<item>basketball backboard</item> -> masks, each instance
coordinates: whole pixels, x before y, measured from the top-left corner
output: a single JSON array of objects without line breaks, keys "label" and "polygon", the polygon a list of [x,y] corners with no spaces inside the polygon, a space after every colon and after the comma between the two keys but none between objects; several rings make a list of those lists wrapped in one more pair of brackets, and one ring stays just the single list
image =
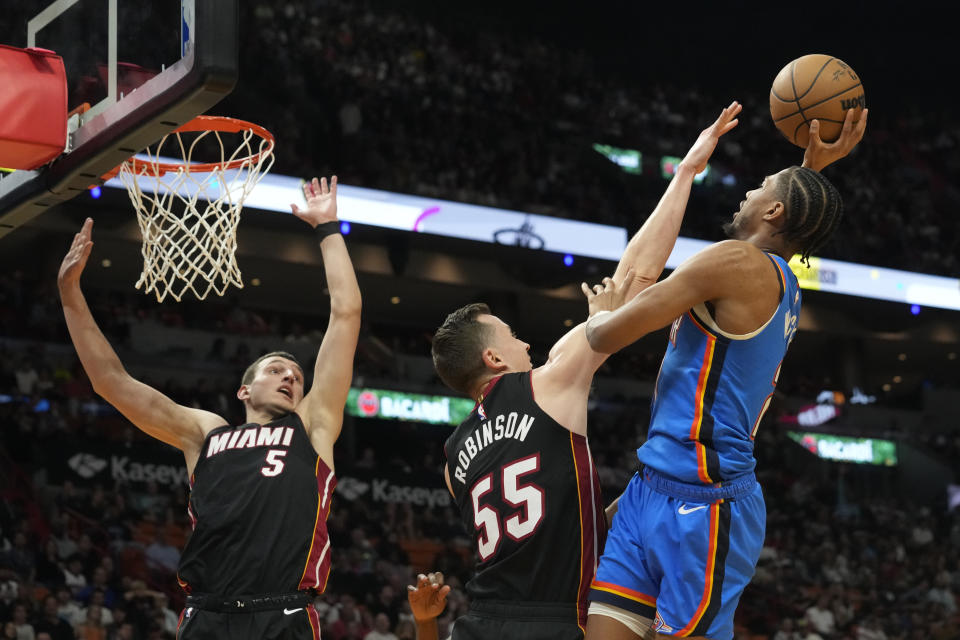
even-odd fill
[{"label": "basketball backboard", "polygon": [[52,50],[63,57],[67,74],[69,119],[67,148],[62,156],[39,170],[0,173],[0,239],[55,204],[71,198],[100,182],[101,176],[177,127],[207,110],[231,92],[238,78],[239,17],[238,0],[182,0],[178,2],[139,2],[135,0],[55,0],[25,21],[26,46]]}]

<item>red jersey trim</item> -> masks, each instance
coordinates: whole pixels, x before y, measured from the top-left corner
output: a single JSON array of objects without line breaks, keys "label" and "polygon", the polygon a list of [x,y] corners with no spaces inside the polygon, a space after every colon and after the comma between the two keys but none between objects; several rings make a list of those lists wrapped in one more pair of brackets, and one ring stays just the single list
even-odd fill
[{"label": "red jersey trim", "polygon": [[[298,589],[315,588],[322,592],[326,585],[330,569],[329,559],[328,555],[330,544],[326,528],[326,521],[329,514],[331,503],[331,495],[336,483],[333,472],[324,463],[322,469],[327,473],[321,474],[321,459],[318,454],[315,471],[318,485],[318,497],[314,529],[310,547]],[[320,571],[325,564],[327,569],[321,583]]]},{"label": "red jersey trim", "polygon": [[580,527],[580,574],[577,595],[578,626],[585,632],[591,582],[596,570],[599,546],[596,516],[597,507],[595,499],[593,466],[586,437],[570,432],[570,438],[578,495],[578,500]]}]

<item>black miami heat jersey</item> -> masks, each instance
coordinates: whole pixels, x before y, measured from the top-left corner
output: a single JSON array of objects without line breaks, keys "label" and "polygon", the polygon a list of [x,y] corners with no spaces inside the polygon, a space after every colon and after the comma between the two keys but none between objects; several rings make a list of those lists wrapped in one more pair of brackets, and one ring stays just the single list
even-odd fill
[{"label": "black miami heat jersey", "polygon": [[188,508],[193,530],[181,557],[178,574],[181,585],[190,593],[237,595],[280,593],[313,588],[323,591],[330,571],[330,552],[326,522],[336,481],[333,473],[316,452],[298,415],[291,413],[265,424],[226,425],[213,430],[207,435],[191,480],[191,493]]},{"label": "black miami heat jersey", "polygon": [[467,531],[472,533],[477,561],[474,577],[465,587],[474,600],[576,604],[580,625],[585,624],[587,596],[606,530],[599,483],[586,438],[559,425],[538,406],[534,398],[531,372],[505,374],[492,381],[467,419],[459,425],[444,445],[451,485]]}]

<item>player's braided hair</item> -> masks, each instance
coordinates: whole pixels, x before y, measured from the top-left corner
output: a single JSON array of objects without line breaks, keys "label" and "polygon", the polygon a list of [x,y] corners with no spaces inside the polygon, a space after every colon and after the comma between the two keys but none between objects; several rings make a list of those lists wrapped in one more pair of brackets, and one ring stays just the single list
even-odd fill
[{"label": "player's braided hair", "polygon": [[785,205],[786,224],[778,233],[783,233],[792,245],[799,247],[802,262],[809,267],[809,256],[829,239],[839,224],[843,214],[843,204],[839,193],[829,180],[818,172],[804,167],[792,166],[782,172],[777,185],[778,196]]},{"label": "player's braided hair", "polygon": [[490,314],[490,308],[484,303],[473,303],[460,308],[449,314],[440,328],[435,332],[431,350],[435,368],[439,376],[450,388],[465,394],[469,394],[474,380],[485,368],[482,358],[482,353],[489,335],[490,327],[476,320],[479,315]]}]

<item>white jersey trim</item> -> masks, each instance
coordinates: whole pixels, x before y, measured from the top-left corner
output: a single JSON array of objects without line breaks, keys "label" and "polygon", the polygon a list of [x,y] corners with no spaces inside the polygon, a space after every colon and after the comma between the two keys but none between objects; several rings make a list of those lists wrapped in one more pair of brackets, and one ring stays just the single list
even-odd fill
[{"label": "white jersey trim", "polygon": [[734,334],[726,332],[719,328],[707,309],[704,303],[699,303],[692,308],[690,312],[695,315],[697,320],[716,333],[732,340],[747,340],[757,336],[775,319],[780,309],[779,302],[772,315],[765,323],[755,330],[746,334]]}]

